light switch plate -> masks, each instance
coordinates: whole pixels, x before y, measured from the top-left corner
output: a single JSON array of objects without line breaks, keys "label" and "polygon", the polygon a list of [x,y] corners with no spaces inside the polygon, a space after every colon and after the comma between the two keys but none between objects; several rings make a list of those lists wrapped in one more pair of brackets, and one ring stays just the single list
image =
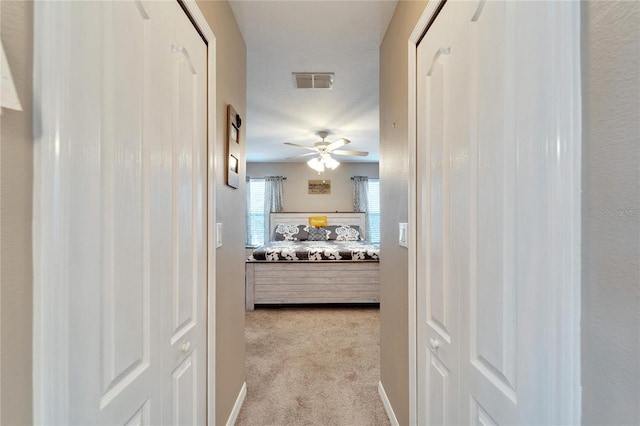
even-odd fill
[{"label": "light switch plate", "polygon": [[218,248],[222,246],[222,223],[216,223],[216,247]]},{"label": "light switch plate", "polygon": [[408,224],[406,223],[399,223],[399,245],[408,248],[408,237],[407,230]]}]

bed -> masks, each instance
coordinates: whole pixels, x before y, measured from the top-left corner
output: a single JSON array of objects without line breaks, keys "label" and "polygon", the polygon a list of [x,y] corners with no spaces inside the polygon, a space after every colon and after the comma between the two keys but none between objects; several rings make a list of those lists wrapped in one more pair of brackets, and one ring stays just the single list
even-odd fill
[{"label": "bed", "polygon": [[[246,310],[253,310],[256,304],[379,303],[379,245],[360,240],[356,234],[365,235],[365,213],[316,213],[271,213],[271,235],[275,237],[271,242],[255,249],[246,262]],[[327,216],[327,226],[319,228],[308,227],[309,216]],[[317,232],[326,232],[327,240],[315,240]]]}]

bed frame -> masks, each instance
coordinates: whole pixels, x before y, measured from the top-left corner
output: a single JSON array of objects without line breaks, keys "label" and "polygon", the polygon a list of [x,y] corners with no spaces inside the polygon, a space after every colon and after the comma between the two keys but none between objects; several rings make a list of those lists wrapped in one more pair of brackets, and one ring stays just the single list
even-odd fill
[{"label": "bed frame", "polygon": [[[379,303],[380,297],[379,262],[375,261],[256,261],[246,260],[246,310],[253,310],[256,304],[307,304],[330,303]],[[308,216],[327,216],[327,225],[357,225],[365,232],[365,213],[271,213],[271,236],[277,224],[308,224]]]}]

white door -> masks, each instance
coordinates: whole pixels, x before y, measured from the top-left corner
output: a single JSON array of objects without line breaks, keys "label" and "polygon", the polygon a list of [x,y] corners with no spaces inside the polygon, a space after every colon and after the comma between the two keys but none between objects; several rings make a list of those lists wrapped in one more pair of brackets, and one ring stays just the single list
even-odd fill
[{"label": "white door", "polygon": [[42,90],[44,102],[49,94],[59,105],[53,110],[42,110],[43,155],[51,157],[49,181],[41,183],[45,196],[52,198],[43,214],[56,248],[45,255],[54,282],[63,281],[66,331],[59,336],[69,357],[62,374],[67,383],[60,383],[63,403],[45,416],[75,424],[133,425],[144,424],[205,424],[206,407],[206,242],[206,74],[206,45],[177,2],[114,1],[110,2],[64,2],[37,6],[46,10],[44,25],[55,31],[54,62],[46,65],[51,73]]},{"label": "white door", "polygon": [[461,425],[460,408],[461,403],[459,359],[461,342],[460,305],[460,292],[468,284],[469,198],[469,151],[468,105],[466,101],[469,94],[468,77],[469,50],[467,46],[467,27],[456,25],[460,20],[460,8],[445,6],[419,46],[417,61],[418,118],[417,174],[421,177],[417,221],[418,291],[419,309],[418,313],[419,389],[420,400],[418,416],[419,424],[448,425]]},{"label": "white door", "polygon": [[164,371],[165,377],[170,377],[170,384],[163,394],[163,410],[167,410],[165,420],[173,425],[197,425],[206,423],[206,250],[206,176],[207,46],[176,2],[172,2],[168,24],[174,23],[171,38],[162,40],[163,58],[167,60],[163,69],[170,71],[155,90],[169,94],[165,104],[166,122],[155,121],[154,139],[162,142],[165,162],[158,172],[158,180],[154,190],[158,196],[159,208],[164,214],[159,220],[158,234],[161,238],[158,251],[161,267],[163,314],[161,318]]},{"label": "white door", "polygon": [[564,326],[559,317],[549,313],[558,304],[554,297],[569,277],[557,273],[572,265],[559,263],[557,258],[566,256],[559,244],[576,240],[560,238],[562,226],[575,213],[562,208],[557,198],[564,181],[559,170],[571,166],[573,159],[567,152],[560,117],[568,117],[560,79],[568,76],[563,49],[570,52],[573,47],[559,43],[563,19],[572,24],[573,7],[552,2],[472,1],[447,1],[418,47],[417,63],[417,289],[417,419],[419,424],[560,424],[564,414],[557,404],[563,366],[570,367],[565,352],[573,342],[558,340],[556,330]]}]

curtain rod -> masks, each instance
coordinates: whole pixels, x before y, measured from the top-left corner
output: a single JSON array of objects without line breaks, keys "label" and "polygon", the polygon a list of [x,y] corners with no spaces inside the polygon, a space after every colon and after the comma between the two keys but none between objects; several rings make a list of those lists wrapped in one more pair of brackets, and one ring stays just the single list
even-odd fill
[{"label": "curtain rod", "polygon": [[349,179],[354,180],[354,178],[361,177],[363,177],[369,179],[369,177],[367,176],[354,176]]},{"label": "curtain rod", "polygon": [[261,176],[263,177],[255,176],[247,176],[248,179],[265,179],[267,177],[271,177],[282,178],[283,180],[287,180],[287,177],[285,176]]}]

